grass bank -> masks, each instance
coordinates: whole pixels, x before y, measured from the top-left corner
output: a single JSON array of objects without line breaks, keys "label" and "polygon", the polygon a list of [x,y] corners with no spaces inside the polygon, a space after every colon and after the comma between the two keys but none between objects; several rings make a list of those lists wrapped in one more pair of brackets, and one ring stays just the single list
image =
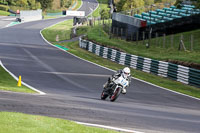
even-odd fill
[{"label": "grass bank", "polygon": [[[111,9],[109,8],[108,7],[108,0],[97,0],[99,4],[99,7],[92,13],[92,17],[99,17],[100,15],[100,11],[104,9],[109,10]],[[91,15],[90,14],[90,16],[91,16]]]},{"label": "grass bank", "polygon": [[76,6],[72,9],[75,10],[79,9],[82,4],[82,0],[77,0],[77,3]]},{"label": "grass bank", "polygon": [[[35,92],[34,91],[30,89],[25,86],[21,85],[23,86],[19,87],[17,85],[17,81],[12,77],[0,66],[0,90],[11,91],[18,92],[33,93],[37,93]],[[22,77],[22,82],[23,80],[23,75]]]},{"label": "grass bank", "polygon": [[46,117],[42,116],[34,115],[29,115],[20,113],[4,112],[0,112],[0,132],[5,133],[118,133],[115,131],[113,131],[99,128],[89,127],[83,125],[77,124],[74,122],[66,120],[55,118]]},{"label": "grass bank", "polygon": [[45,38],[48,38],[48,41],[52,42],[56,42],[57,38],[60,41],[66,40],[70,39],[71,29],[73,26],[72,27],[73,21],[72,19],[70,20],[65,21],[53,26],[48,28],[48,30],[43,30],[42,33]]},{"label": "grass bank", "polygon": [[[178,50],[179,40],[181,34],[178,34],[174,35],[174,48],[168,47],[170,43],[170,36],[166,36],[166,46],[164,49],[162,46],[162,37],[158,38],[159,41],[160,39],[160,43],[156,45],[155,43],[155,39],[152,39],[150,48],[146,48],[146,45],[143,44],[143,41],[139,41],[138,43],[134,42],[128,42],[119,38],[114,38],[110,39],[108,34],[103,29],[102,31],[102,26],[95,26],[97,27],[90,28],[88,29],[87,36],[88,39],[99,43],[99,44],[103,44],[107,46],[110,46],[115,47],[124,51],[131,54],[150,58],[164,61],[169,60],[180,61],[190,63],[195,63],[200,64],[200,37],[199,39],[200,33],[200,29],[188,32],[186,32],[182,33],[185,38],[189,38],[189,35],[192,34],[194,35],[195,44],[194,45],[194,51],[180,51]],[[185,43],[185,47],[189,47],[189,42]],[[103,33],[100,37],[100,32]],[[148,41],[147,39],[146,42]]]},{"label": "grass bank", "polygon": [[0,16],[6,16],[10,15],[10,13],[5,11],[0,10]]},{"label": "grass bank", "polygon": [[[198,88],[183,84],[179,82],[174,81],[166,78],[161,77],[151,74],[136,70],[132,69],[132,76],[154,84],[179,92],[196,97],[200,98],[200,88]],[[58,44],[63,46],[69,48],[68,52],[69,52],[84,59],[88,60],[95,63],[106,67],[114,70],[118,70],[125,67],[114,62],[104,59],[89,52],[79,47],[78,42],[62,43],[56,43],[55,41],[51,41],[51,37],[52,38],[54,33],[50,32],[52,27],[46,29],[42,32],[44,36],[46,36],[46,39],[52,43],[54,44]],[[92,34],[93,30],[97,30],[96,33],[97,34],[99,35],[99,30],[101,35],[101,36],[105,36],[108,34],[102,30],[96,29],[97,28],[85,27],[81,27],[83,28],[79,28],[77,32],[78,32],[79,35],[85,33]],[[61,25],[62,28],[62,23],[61,23],[57,25],[58,29],[54,29],[54,30],[58,30]],[[44,35],[47,33],[52,34],[51,36],[50,36]],[[101,37],[101,41],[103,40]],[[67,22],[70,23],[70,21]],[[117,42],[117,41],[118,40],[114,41]]]}]

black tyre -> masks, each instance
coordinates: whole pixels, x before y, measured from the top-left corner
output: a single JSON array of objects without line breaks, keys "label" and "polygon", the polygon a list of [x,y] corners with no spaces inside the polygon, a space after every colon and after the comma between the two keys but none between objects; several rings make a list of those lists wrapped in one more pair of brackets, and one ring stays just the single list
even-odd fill
[{"label": "black tyre", "polygon": [[114,92],[110,98],[110,101],[114,102],[118,97],[120,95],[121,91],[121,87],[118,87],[116,91]]},{"label": "black tyre", "polygon": [[108,96],[107,92],[106,94],[104,90],[101,95],[101,99],[104,100],[108,97]]}]

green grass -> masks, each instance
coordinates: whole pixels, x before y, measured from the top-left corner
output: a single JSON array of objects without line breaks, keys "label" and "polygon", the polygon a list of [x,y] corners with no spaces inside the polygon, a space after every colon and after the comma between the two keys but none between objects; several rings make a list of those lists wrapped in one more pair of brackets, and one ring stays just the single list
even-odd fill
[{"label": "green grass", "polygon": [[[17,85],[17,81],[12,77],[0,66],[0,90],[11,91],[18,92],[33,93],[37,93],[32,90],[22,85],[23,86],[19,87]],[[22,82],[23,80],[23,74],[22,76]]]},{"label": "green grass", "polygon": [[0,132],[3,133],[118,133],[115,131],[98,128],[93,127],[89,127],[82,125],[76,123],[71,121],[55,118],[46,117],[42,116],[35,115],[31,115],[19,113],[5,112],[0,112]]},{"label": "green grass", "polygon": [[[93,17],[99,17],[100,16],[99,12],[104,9],[108,9],[108,10],[111,8],[108,8],[108,0],[97,0],[99,4],[99,6],[92,14]],[[91,18],[91,15],[90,16]]]},{"label": "green grass", "polygon": [[56,16],[52,16],[44,15],[44,19],[54,19],[58,17]]},{"label": "green grass", "polygon": [[10,13],[5,11],[0,10],[0,16],[6,16],[10,15]]},{"label": "green grass", "polygon": [[71,29],[73,26],[73,20],[71,20],[73,19],[62,22],[57,25],[55,25],[51,27],[46,30],[43,30],[42,33],[45,38],[51,42],[56,42],[56,36],[59,35],[59,41],[66,40],[70,39]]},{"label": "green grass", "polygon": [[82,0],[77,0],[77,4],[76,7],[72,10],[77,10],[79,7],[80,9],[80,7],[82,4]]},{"label": "green grass", "polygon": [[[138,44],[135,42],[127,42],[127,41],[115,38],[109,39],[109,34],[108,36],[107,32],[103,31],[101,26],[96,26],[92,28],[89,28],[87,36],[88,39],[105,45],[115,47],[124,51],[131,54],[150,58],[158,60],[164,60],[162,61],[171,60],[176,60],[191,63],[196,63],[200,64],[200,36],[200,29],[198,30],[183,33],[184,37],[185,40],[190,40],[188,39],[191,32],[194,36],[194,51],[178,51],[178,46],[179,42],[180,34],[176,34],[174,38],[174,48],[171,48],[169,44],[170,44],[170,36],[166,36],[166,48],[163,48],[162,37],[158,38],[159,44],[160,45],[155,45],[156,40],[152,39],[150,48],[147,49],[146,47],[141,40]],[[185,41],[185,47],[186,46],[188,50],[189,48],[189,41]],[[100,32],[102,33],[100,37]],[[146,44],[147,40],[148,41],[147,39],[145,43]]]}]

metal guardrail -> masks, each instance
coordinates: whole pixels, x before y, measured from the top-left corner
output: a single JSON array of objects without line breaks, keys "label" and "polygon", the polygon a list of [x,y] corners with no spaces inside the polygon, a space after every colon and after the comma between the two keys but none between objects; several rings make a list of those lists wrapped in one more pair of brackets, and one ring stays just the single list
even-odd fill
[{"label": "metal guardrail", "polygon": [[98,45],[86,40],[83,40],[81,37],[79,40],[79,46],[95,54],[104,58],[109,59],[119,64],[128,66],[134,69],[140,70],[145,72],[150,73],[175,80],[183,83],[186,84],[198,87],[200,88],[200,70],[195,69],[179,65],[174,64],[172,63],[155,60],[149,58],[139,57],[141,56],[132,55],[109,48]]}]

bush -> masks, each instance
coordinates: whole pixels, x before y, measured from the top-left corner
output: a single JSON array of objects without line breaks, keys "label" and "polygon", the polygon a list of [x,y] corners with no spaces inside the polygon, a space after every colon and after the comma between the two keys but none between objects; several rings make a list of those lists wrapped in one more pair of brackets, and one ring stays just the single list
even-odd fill
[{"label": "bush", "polygon": [[103,9],[102,11],[101,9],[100,16],[101,14],[101,19],[108,19],[110,17],[109,10],[107,9]]},{"label": "bush", "polygon": [[0,5],[0,10],[7,11],[8,11],[9,7],[5,5]]},{"label": "bush", "polygon": [[70,1],[69,1],[65,4],[65,8],[69,8],[71,6],[72,2]]},{"label": "bush", "polygon": [[7,5],[8,3],[8,2],[4,0],[0,0],[0,4],[2,4]]}]

